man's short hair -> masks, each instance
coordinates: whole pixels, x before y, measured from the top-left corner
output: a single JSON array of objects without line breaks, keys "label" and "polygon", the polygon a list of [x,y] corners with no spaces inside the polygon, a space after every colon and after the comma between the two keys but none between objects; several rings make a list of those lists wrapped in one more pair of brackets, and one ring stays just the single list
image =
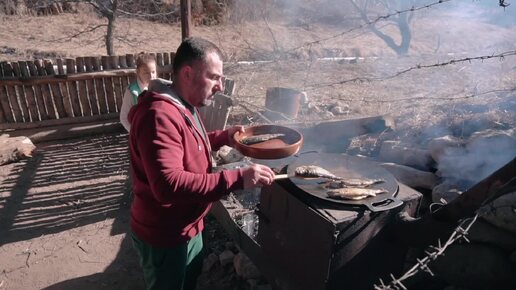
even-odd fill
[{"label": "man's short hair", "polygon": [[205,62],[207,59],[207,55],[214,52],[223,60],[223,55],[220,49],[216,45],[209,41],[205,39],[197,37],[191,37],[185,39],[178,48],[175,55],[173,63],[173,71],[176,75],[182,67],[186,65],[192,65],[196,61],[201,61]]}]

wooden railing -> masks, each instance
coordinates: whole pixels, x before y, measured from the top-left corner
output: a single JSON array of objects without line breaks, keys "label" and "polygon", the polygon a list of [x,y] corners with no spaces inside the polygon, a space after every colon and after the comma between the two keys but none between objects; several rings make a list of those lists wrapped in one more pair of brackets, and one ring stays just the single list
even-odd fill
[{"label": "wooden railing", "polygon": [[[0,63],[0,130],[11,129],[23,129],[117,118],[125,89],[135,78],[135,55],[129,54],[122,56],[80,57],[74,59],[39,60],[29,61],[7,62]],[[172,71],[171,64],[175,53],[156,53],[158,76],[170,80]]]}]

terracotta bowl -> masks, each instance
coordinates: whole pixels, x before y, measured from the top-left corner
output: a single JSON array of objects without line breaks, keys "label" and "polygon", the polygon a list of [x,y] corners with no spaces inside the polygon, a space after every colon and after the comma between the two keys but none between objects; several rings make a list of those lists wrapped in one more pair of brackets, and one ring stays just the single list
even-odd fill
[{"label": "terracotta bowl", "polygon": [[[275,125],[260,125],[246,128],[244,133],[237,132],[233,137],[235,141],[235,148],[240,151],[243,155],[254,158],[261,159],[278,159],[287,157],[297,153],[303,144],[303,137],[301,133],[296,130],[287,127]],[[249,145],[246,145],[241,142],[244,138],[257,135],[266,134],[279,134],[277,133],[286,135],[281,137],[262,142]]]}]

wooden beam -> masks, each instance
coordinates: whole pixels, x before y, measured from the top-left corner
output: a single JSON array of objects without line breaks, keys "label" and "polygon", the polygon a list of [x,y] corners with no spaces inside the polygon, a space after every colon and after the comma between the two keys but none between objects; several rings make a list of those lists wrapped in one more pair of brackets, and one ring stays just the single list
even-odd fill
[{"label": "wooden beam", "polygon": [[31,129],[48,127],[57,126],[67,125],[92,122],[118,120],[119,116],[119,113],[109,113],[107,114],[97,115],[91,116],[73,117],[63,118],[61,119],[45,120],[37,122],[13,123],[6,123],[0,124],[0,131],[16,130]]},{"label": "wooden beam", "polygon": [[[89,80],[97,78],[108,77],[117,77],[129,75],[136,73],[134,69],[123,69],[121,70],[105,71],[101,72],[79,73],[71,75],[56,75],[44,76],[25,78],[19,77],[15,77],[0,79],[0,85],[29,85],[44,84],[57,83],[67,81],[78,81]],[[168,66],[159,67],[157,68],[158,72],[172,72],[172,65],[166,65]]]}]

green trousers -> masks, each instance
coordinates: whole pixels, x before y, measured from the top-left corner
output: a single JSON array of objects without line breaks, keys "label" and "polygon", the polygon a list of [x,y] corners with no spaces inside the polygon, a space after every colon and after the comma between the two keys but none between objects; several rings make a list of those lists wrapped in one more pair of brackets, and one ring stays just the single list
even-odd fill
[{"label": "green trousers", "polygon": [[131,233],[133,244],[139,255],[140,260],[140,264],[143,269],[145,282],[147,290],[194,290],[196,287],[197,278],[200,274],[202,269],[203,255],[203,244],[202,233],[200,233],[189,241],[172,248],[161,248],[150,245],[141,240],[133,233]]}]

